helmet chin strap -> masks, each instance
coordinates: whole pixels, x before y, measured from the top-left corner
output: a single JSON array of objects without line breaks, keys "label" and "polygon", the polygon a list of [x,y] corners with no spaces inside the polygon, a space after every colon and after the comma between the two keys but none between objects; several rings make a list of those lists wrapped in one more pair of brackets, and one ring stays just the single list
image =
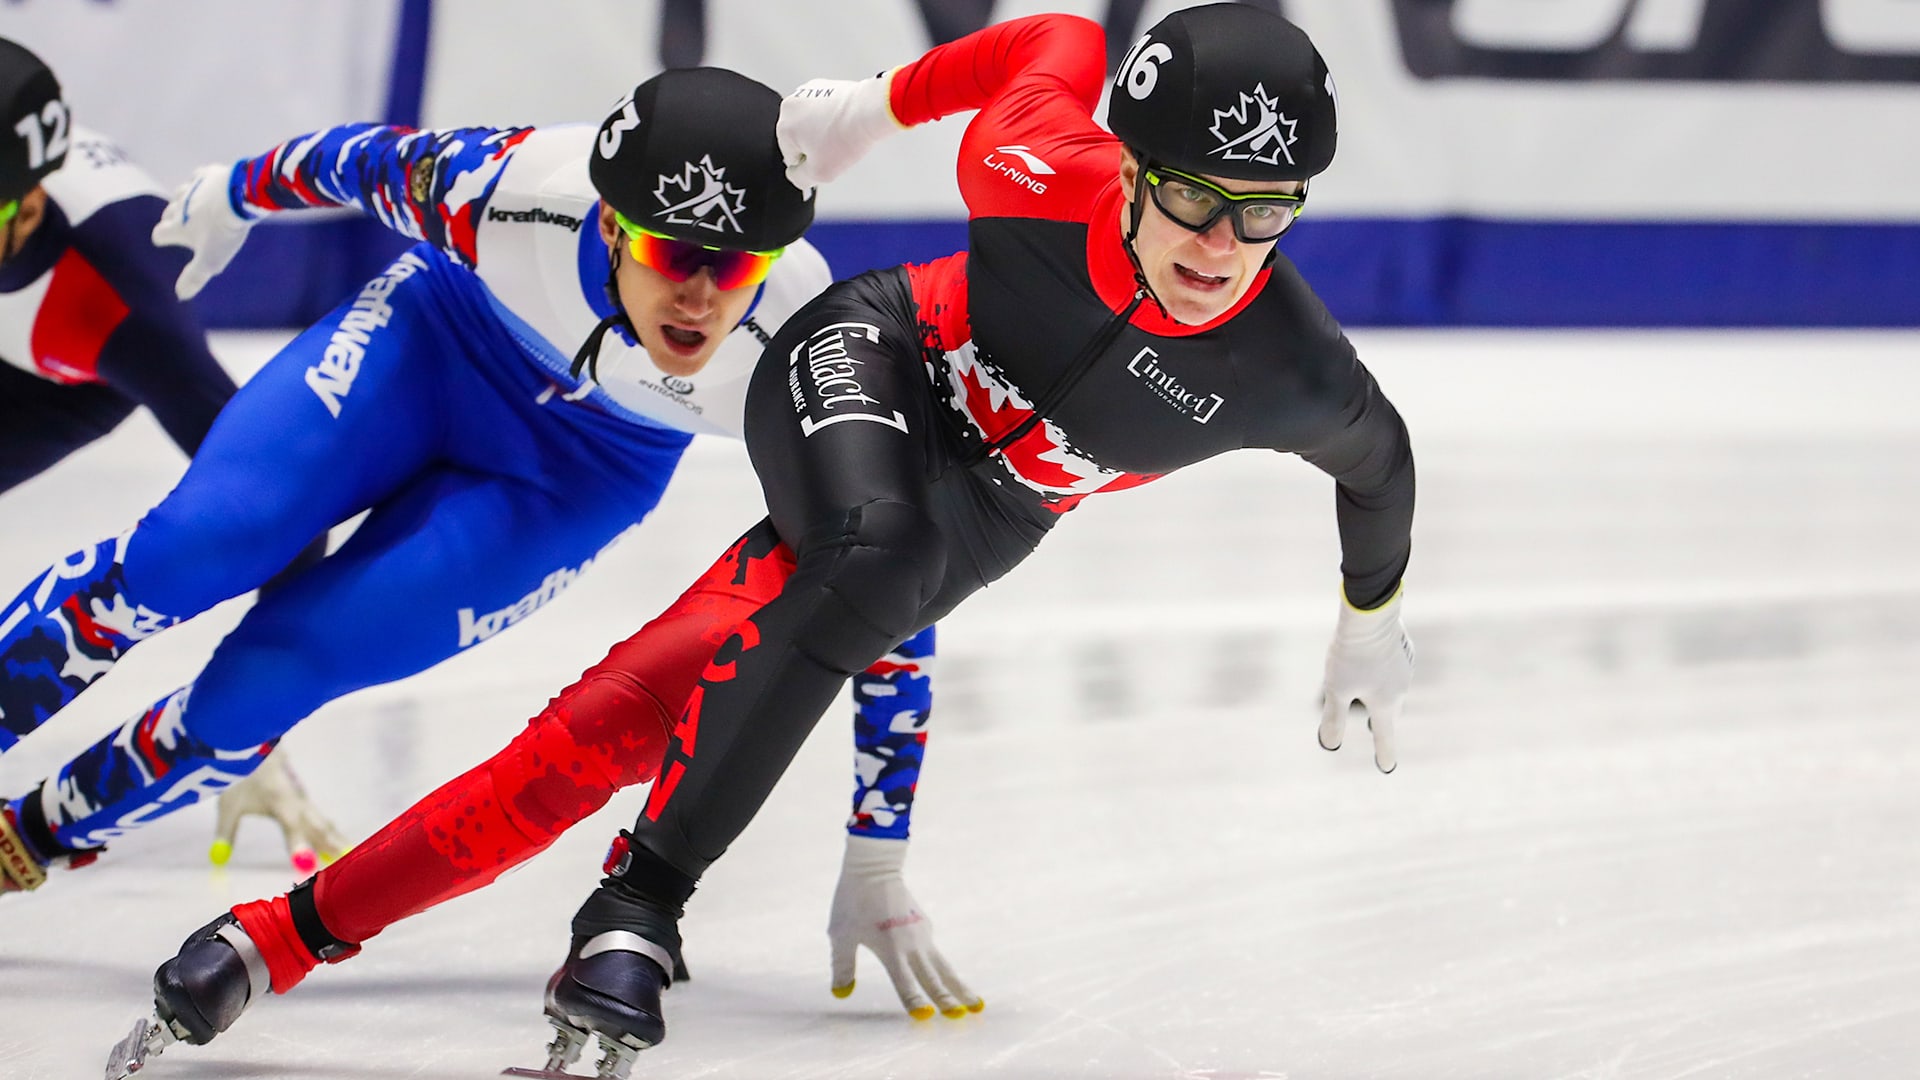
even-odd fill
[{"label": "helmet chin strap", "polygon": [[1145,208],[1148,163],[1145,158],[1136,158],[1137,168],[1134,190],[1128,202],[1129,224],[1123,238],[1123,248],[1132,264],[1137,287],[1142,294],[1151,299],[1165,317],[1172,317],[1149,283],[1134,245]]},{"label": "helmet chin strap", "polygon": [[621,301],[617,286],[617,270],[620,259],[620,244],[609,245],[609,267],[607,279],[604,285],[605,292],[613,308],[613,312],[601,320],[589,334],[574,356],[570,370],[571,377],[579,379],[584,369],[591,380],[598,383],[597,358],[605,336],[611,330],[617,327],[622,328],[637,341],[639,336]]}]

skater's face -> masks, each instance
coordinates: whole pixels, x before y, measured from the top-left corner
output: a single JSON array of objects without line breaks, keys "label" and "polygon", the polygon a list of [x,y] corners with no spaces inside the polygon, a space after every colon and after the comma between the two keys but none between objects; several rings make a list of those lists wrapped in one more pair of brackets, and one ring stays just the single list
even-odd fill
[{"label": "skater's face", "polygon": [[757,292],[756,284],[730,289],[718,288],[712,268],[701,268],[680,282],[634,259],[612,208],[602,204],[599,221],[602,238],[615,254],[616,267],[614,275],[621,302],[653,364],[664,374],[688,378],[704,368],[729,332],[742,321]]},{"label": "skater's face", "polygon": [[[1223,213],[1203,230],[1194,231],[1171,218],[1150,196],[1141,209],[1141,218],[1133,246],[1148,285],[1169,316],[1182,324],[1201,325],[1221,316],[1247,293],[1273,248],[1274,241],[1249,242],[1238,239],[1230,213]],[[1305,186],[1297,181],[1255,182],[1199,174],[1198,179],[1232,194],[1301,195]],[[1123,147],[1120,174],[1123,190],[1131,195],[1139,178],[1140,162]],[[1120,228],[1129,228],[1131,207],[1125,209]]]},{"label": "skater's face", "polygon": [[0,214],[6,218],[4,225],[0,225],[0,263],[10,259],[22,249],[44,218],[46,203],[46,195],[43,188],[36,187],[14,203],[12,214]]}]

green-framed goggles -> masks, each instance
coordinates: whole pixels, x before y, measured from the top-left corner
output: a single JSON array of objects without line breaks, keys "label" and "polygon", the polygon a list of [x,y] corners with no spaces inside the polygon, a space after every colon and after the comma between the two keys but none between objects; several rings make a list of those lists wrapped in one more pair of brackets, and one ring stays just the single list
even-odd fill
[{"label": "green-framed goggles", "polygon": [[1144,170],[1154,204],[1175,223],[1190,231],[1204,232],[1224,215],[1231,219],[1234,235],[1243,243],[1262,243],[1275,240],[1289,229],[1303,209],[1306,193],[1304,186],[1298,194],[1262,193],[1234,193],[1200,177],[1157,165],[1146,165]]}]

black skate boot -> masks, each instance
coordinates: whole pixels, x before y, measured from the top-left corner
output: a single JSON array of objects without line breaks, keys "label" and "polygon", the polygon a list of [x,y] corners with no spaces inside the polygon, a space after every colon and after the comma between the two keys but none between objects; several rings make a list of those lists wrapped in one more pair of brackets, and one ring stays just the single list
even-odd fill
[{"label": "black skate boot", "polygon": [[179,1040],[202,1046],[229,1028],[248,1006],[271,991],[267,963],[230,911],[189,937],[176,956],[162,964],[154,973],[155,1007],[160,1020],[172,1028]]},{"label": "black skate boot", "polygon": [[[666,936],[650,926],[648,936],[628,930],[607,930],[592,937],[574,936],[567,960],[550,978],[545,997],[545,1012],[558,1033],[549,1050],[549,1072],[561,1070],[583,1049],[588,1036],[598,1037],[602,1053],[595,1075],[606,1080],[626,1080],[639,1051],[660,1043],[666,1035],[660,996],[670,983],[676,950],[649,938]],[[661,913],[664,927],[676,947],[678,942],[671,917]]]},{"label": "black skate boot", "polygon": [[111,1053],[106,1072],[108,1080],[130,1077],[175,1040],[202,1046],[230,1027],[250,1004],[269,993],[271,984],[265,959],[233,915],[227,912],[186,939],[177,955],[159,966],[154,975],[155,1010],[152,1018],[138,1022]]}]

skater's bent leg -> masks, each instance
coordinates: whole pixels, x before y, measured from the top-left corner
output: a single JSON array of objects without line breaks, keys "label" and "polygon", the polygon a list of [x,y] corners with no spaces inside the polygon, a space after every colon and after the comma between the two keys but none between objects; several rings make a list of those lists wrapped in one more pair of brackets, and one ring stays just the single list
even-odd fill
[{"label": "skater's bent leg", "polygon": [[622,509],[608,511],[611,520],[575,521],[571,512],[522,485],[451,471],[425,474],[378,508],[340,551],[285,587],[265,594],[217,649],[188,694],[175,694],[80,755],[24,801],[42,806],[47,834],[64,850],[95,847],[137,826],[213,794],[250,774],[270,744],[323,704],[354,690],[408,676],[434,665],[478,638],[461,639],[462,610],[510,608],[563,566],[588,561],[617,529]]},{"label": "skater's bent leg", "polygon": [[405,284],[390,293],[391,319],[366,345],[348,394],[332,401],[315,392],[308,376],[354,309],[349,300],[292,340],[227,402],[174,491],[145,515],[127,554],[127,580],[151,606],[183,617],[262,586],[330,527],[392,496],[444,453],[442,416],[450,407],[440,357],[454,351],[427,295]]},{"label": "skater's bent leg", "polygon": [[132,645],[179,621],[181,616],[153,609],[127,587],[123,565],[131,533],[87,547],[54,564],[0,609],[0,750],[4,750],[70,703],[77,695],[107,673]]},{"label": "skater's bent leg", "polygon": [[[916,631],[947,573],[947,542],[931,513],[926,461],[926,388],[909,355],[892,355],[891,333],[845,334],[833,325],[783,349],[777,340],[767,356],[814,355],[825,349],[846,349],[858,366],[864,395],[884,421],[797,424],[783,365],[762,362],[749,398],[748,441],[780,536],[796,540],[797,567],[775,598],[738,626],[714,658],[678,719],[660,777],[634,830],[632,859],[575,917],[576,937],[622,925],[621,892],[677,914],[699,877],[751,820],[813,726],[846,681]],[[815,407],[802,377],[803,410]]]},{"label": "skater's bent leg", "polygon": [[726,630],[765,601],[792,570],[792,557],[764,524],[741,540],[664,614],[619,646],[552,702],[502,752],[431,793],[314,877],[311,898],[314,923],[298,931],[290,921],[299,905],[235,908],[250,932],[277,941],[304,940],[307,948],[278,951],[274,988],[283,992],[320,961],[330,946],[356,946],[402,918],[486,885],[506,870],[545,849],[562,831],[600,809],[614,791],[655,777],[669,726]]},{"label": "skater's bent leg", "polygon": [[0,750],[45,720],[108,670],[135,641],[266,583],[328,528],[390,495],[434,456],[446,391],[435,379],[441,366],[421,360],[435,349],[436,326],[421,322],[416,301],[395,290],[392,321],[366,349],[349,399],[332,410],[307,385],[307,369],[322,356],[349,303],[296,338],[228,402],[177,486],[128,533],[58,562],[0,609]]},{"label": "skater's bent leg", "polygon": [[[945,567],[944,546],[930,519],[909,504],[876,500],[845,512],[840,528],[810,536],[791,577],[775,598],[738,625],[706,669],[676,723],[662,771],[634,833],[635,857],[622,879],[639,895],[677,912],[700,875],[749,822],[806,737],[851,674],[863,670],[916,630],[923,604],[937,589]],[[617,912],[603,916],[592,900],[575,921],[575,934],[587,935],[621,925]]]}]

